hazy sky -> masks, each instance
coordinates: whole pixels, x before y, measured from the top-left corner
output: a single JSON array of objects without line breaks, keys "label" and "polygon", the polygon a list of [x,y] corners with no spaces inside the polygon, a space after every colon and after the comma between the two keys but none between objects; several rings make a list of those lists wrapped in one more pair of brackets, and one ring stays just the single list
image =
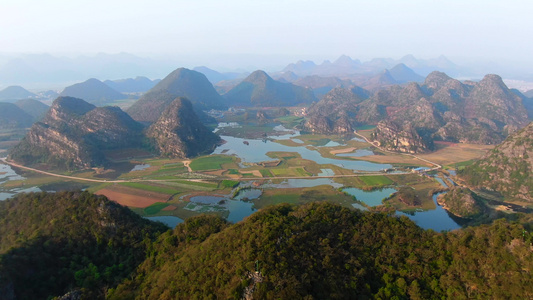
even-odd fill
[{"label": "hazy sky", "polygon": [[406,1],[394,0],[382,1],[298,0],[292,1],[264,0],[154,0],[150,1],[124,0],[0,0],[0,53],[20,53],[85,54],[126,52],[141,55],[197,55],[201,57],[223,54],[252,54],[293,57],[305,59],[334,59],[343,54],[356,58],[389,57],[398,58],[409,53],[421,58],[432,58],[443,54],[451,58],[476,58],[498,60],[532,60],[533,46],[533,0],[460,0],[433,1],[429,0]]}]

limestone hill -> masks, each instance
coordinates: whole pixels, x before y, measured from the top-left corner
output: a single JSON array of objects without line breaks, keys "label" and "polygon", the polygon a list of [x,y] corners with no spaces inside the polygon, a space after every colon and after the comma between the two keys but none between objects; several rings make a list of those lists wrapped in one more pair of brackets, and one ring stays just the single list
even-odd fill
[{"label": "limestone hill", "polygon": [[258,70],[251,74],[239,84],[226,93],[224,97],[228,106],[260,107],[268,107],[291,106],[304,103],[310,103],[316,99],[311,90],[288,83],[284,83],[274,80],[263,71]]},{"label": "limestone hill", "polygon": [[72,97],[82,99],[90,103],[98,106],[102,106],[114,101],[114,100],[125,99],[128,97],[115,90],[104,83],[97,79],[92,78],[85,81],[86,82],[79,83],[66,87],[60,94],[61,97]]},{"label": "limestone hill", "polygon": [[37,95],[28,91],[22,87],[18,86],[10,86],[0,91],[0,101],[7,102],[13,102],[17,100],[35,97],[37,97]]},{"label": "limestone hill", "polygon": [[[326,97],[309,110],[311,122],[306,127],[315,127],[312,122],[320,114],[324,114],[324,110],[319,108],[325,106],[334,107],[335,103],[344,109],[327,112],[327,118],[334,123],[341,119],[343,124],[347,122],[352,127],[363,124],[385,125],[394,123],[396,129],[407,128],[422,138],[428,146],[427,150],[431,150],[431,143],[435,140],[472,143],[493,144],[500,143],[509,134],[527,125],[528,117],[522,98],[517,95],[507,88],[500,77],[496,75],[488,75],[478,83],[470,82],[463,83],[440,72],[432,72],[422,85],[412,82],[405,86],[396,85],[378,91],[369,98],[361,102],[356,102],[346,105],[346,97],[337,92],[337,96]],[[376,141],[383,141],[386,145],[388,137],[378,135],[388,130],[380,130],[375,136]],[[390,123],[379,123],[386,120]],[[389,150],[400,150],[393,147]]]},{"label": "limestone hill", "polygon": [[533,202],[533,178],[531,175],[533,172],[533,123],[531,123],[521,130],[509,136],[506,140],[484,156],[480,160],[460,171],[458,175],[463,178],[471,185],[481,188],[489,189],[499,192],[505,196]]},{"label": "limestone hill", "polygon": [[30,127],[33,123],[34,118],[16,105],[11,103],[0,102],[0,129],[6,129],[25,128]]},{"label": "limestone hill", "polygon": [[220,137],[204,126],[197,117],[193,109],[191,102],[184,98],[179,97],[172,102],[163,112],[157,121],[151,125],[146,134],[150,138],[154,140],[161,155],[171,157],[186,158],[212,152],[220,140]]},{"label": "limestone hill", "polygon": [[10,151],[10,158],[24,164],[47,163],[57,167],[71,169],[82,169],[105,164],[106,160],[103,154],[103,150],[117,149],[131,147],[140,147],[142,140],[142,126],[117,107],[97,107],[80,99],[69,97],[58,97],[42,121],[34,124],[24,139]]},{"label": "limestone hill", "polygon": [[201,119],[205,120],[202,110],[218,109],[222,109],[226,108],[222,97],[216,91],[213,86],[203,74],[198,72],[183,68],[179,68],[168,75],[145,94],[126,111],[137,121],[151,123],[156,121],[167,107],[178,97],[185,97],[191,101],[197,115],[200,115]]}]

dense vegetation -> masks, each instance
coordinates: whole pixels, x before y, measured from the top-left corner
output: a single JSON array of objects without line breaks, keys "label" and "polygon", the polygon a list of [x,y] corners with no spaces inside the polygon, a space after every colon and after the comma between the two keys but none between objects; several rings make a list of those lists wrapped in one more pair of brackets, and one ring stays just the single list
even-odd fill
[{"label": "dense vegetation", "polygon": [[140,267],[135,278],[129,279],[110,293],[109,299],[174,299],[182,297],[193,298],[240,298],[247,296],[256,299],[321,299],[394,298],[398,299],[477,298],[531,298],[533,294],[531,270],[532,258],[529,235],[523,235],[523,228],[519,225],[498,221],[491,225],[450,233],[437,233],[420,229],[406,217],[399,218],[380,213],[354,211],[327,203],[314,203],[302,206],[281,205],[265,209],[253,215],[243,222],[229,226],[216,217],[193,218],[180,225],[172,232],[165,232],[153,245],[148,258]]},{"label": "dense vegetation", "polygon": [[144,258],[146,249],[152,239],[161,232],[166,230],[166,226],[145,220],[128,209],[108,200],[104,197],[90,194],[86,192],[64,192],[55,194],[37,193],[19,195],[16,198],[0,202],[0,290],[2,299],[45,299],[50,296],[60,296],[72,290],[76,290],[87,299],[102,298],[106,287],[115,285],[131,273]]},{"label": "dense vegetation", "polygon": [[216,216],[191,217],[171,231],[164,231],[164,227],[140,218],[127,209],[94,195],[79,193],[28,194],[0,203],[0,290],[7,299],[40,299],[73,291],[83,298],[134,299],[219,298],[294,299],[440,299],[444,298],[509,299],[527,299],[533,297],[533,255],[531,245],[532,238],[521,225],[499,220],[492,224],[448,233],[438,233],[421,229],[406,217],[397,217],[383,213],[352,210],[328,203],[312,203],[301,206],[281,205],[266,208],[238,223],[233,225]]}]

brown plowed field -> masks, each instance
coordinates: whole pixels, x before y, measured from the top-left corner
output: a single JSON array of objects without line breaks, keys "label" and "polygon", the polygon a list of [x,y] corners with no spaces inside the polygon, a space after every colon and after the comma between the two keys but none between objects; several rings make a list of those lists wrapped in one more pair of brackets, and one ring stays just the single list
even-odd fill
[{"label": "brown plowed field", "polygon": [[157,202],[167,202],[169,195],[158,193],[140,190],[122,186],[116,185],[105,188],[94,193],[96,194],[105,196],[111,200],[116,202],[122,205],[130,207],[135,207],[144,208],[149,206]]}]

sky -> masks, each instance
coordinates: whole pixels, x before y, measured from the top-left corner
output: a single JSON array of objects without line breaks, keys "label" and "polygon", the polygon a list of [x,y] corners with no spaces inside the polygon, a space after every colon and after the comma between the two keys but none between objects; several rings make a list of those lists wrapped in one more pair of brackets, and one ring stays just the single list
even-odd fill
[{"label": "sky", "polygon": [[262,57],[265,63],[278,60],[292,61],[310,59],[319,62],[325,59],[333,60],[342,54],[363,60],[378,57],[389,57],[397,59],[410,53],[419,58],[433,58],[442,55],[460,61],[490,60],[532,64],[533,1],[527,0],[494,1],[490,0],[442,0],[373,0],[331,0],[327,1],[305,0],[282,1],[276,0],[151,0],[89,0],[0,0],[0,53],[44,53],[69,55],[124,52],[147,56],[186,57],[195,60],[221,59],[225,57]]}]

